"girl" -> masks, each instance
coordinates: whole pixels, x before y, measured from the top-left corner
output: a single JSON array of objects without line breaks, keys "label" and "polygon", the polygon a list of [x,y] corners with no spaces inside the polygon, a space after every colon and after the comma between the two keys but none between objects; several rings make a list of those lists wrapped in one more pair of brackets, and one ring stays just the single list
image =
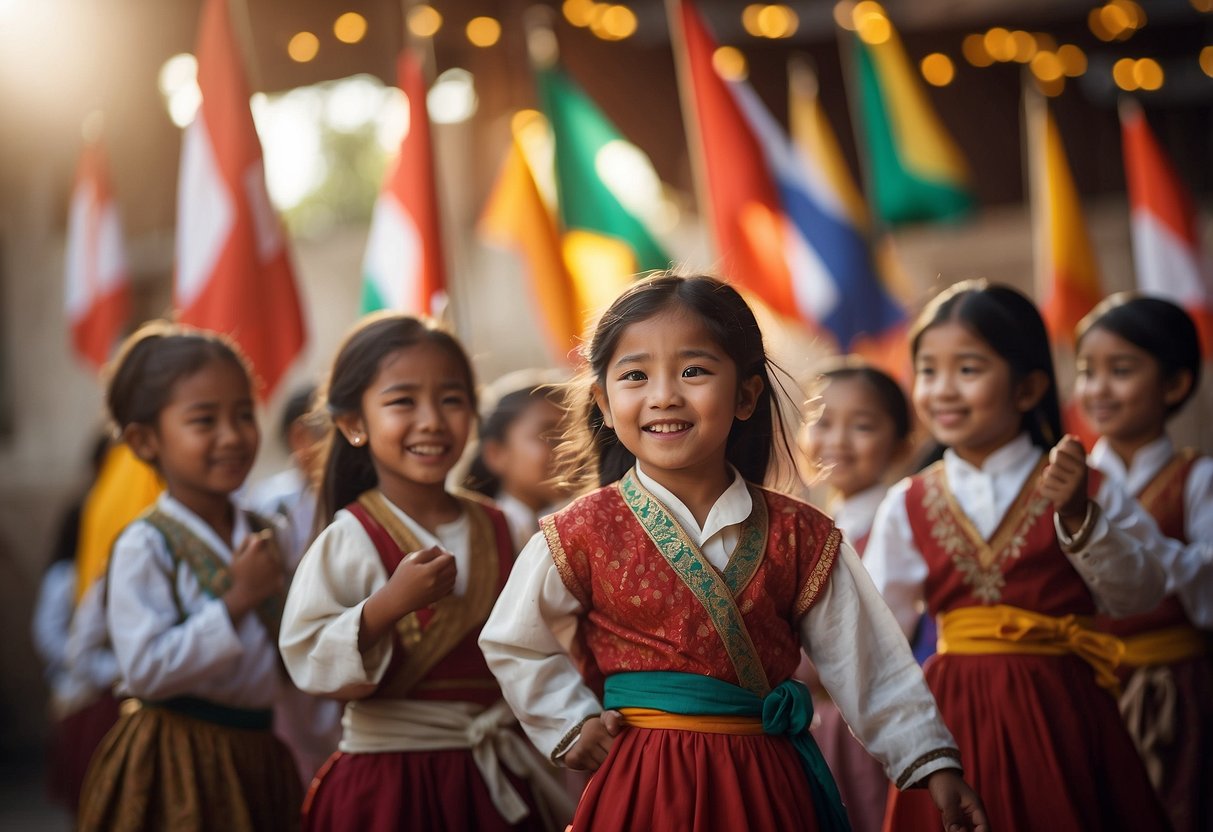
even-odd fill
[{"label": "girl", "polygon": [[[905,644],[854,554],[828,518],[803,503],[760,487],[783,430],[760,331],[751,311],[734,289],[712,278],[661,274],[633,285],[602,316],[589,348],[577,456],[568,468],[603,486],[542,521],[542,531],[527,545],[481,637],[481,645],[513,708],[537,745],[572,769],[597,769],[575,815],[573,830],[664,829],[729,830],[846,829],[846,817],[820,753],[805,730],[812,716],[811,698],[792,677],[803,644],[849,723],[900,786],[926,786],[950,829],[986,829],[981,803],[960,778],[958,755]],[[606,676],[604,700],[581,679],[575,658]],[[574,657],[561,650],[562,634],[573,630]]]},{"label": "girl", "polygon": [[553,443],[563,411],[552,397],[557,389],[549,382],[541,381],[538,374],[524,370],[525,380],[515,373],[497,381],[498,388],[505,390],[479,426],[479,449],[465,480],[466,486],[496,501],[508,520],[516,550],[520,549],[539,528],[539,517],[552,511],[567,495],[555,480]]},{"label": "girl", "polygon": [[[820,482],[829,488],[831,515],[844,537],[862,558],[875,512],[887,489],[887,475],[908,455],[910,430],[909,406],[899,385],[887,375],[852,356],[822,371],[817,377],[822,385],[817,418],[805,428],[803,449]],[[870,756],[850,731],[839,710],[821,688],[810,662],[805,661],[796,675],[810,685],[819,722],[812,731],[831,770],[838,775],[839,789],[854,830],[878,832],[882,824],[889,783],[879,763]]]},{"label": "girl", "polygon": [[[475,419],[472,370],[463,349],[452,336],[414,317],[389,314],[367,318],[347,337],[334,362],[324,402],[333,421],[317,517],[332,523],[317,537],[298,567],[287,601],[280,643],[289,673],[303,691],[347,700],[339,749],[316,776],[304,807],[305,828],[331,830],[497,830],[540,827],[540,814],[525,779],[539,777],[543,762],[509,726],[512,718],[475,642],[511,566],[513,550],[503,515],[489,503],[445,491],[445,478],[462,453]],[[544,783],[559,800],[560,785]]]},{"label": "girl", "polygon": [[271,533],[231,501],[252,467],[259,441],[248,369],[233,347],[217,335],[157,322],[141,328],[122,347],[107,389],[107,406],[124,442],[163,477],[167,489],[147,513],[127,527],[116,541],[108,567],[105,606],[109,635],[119,668],[121,690],[136,699],[98,749],[84,783],[79,829],[296,829],[301,788],[290,753],[272,734],[270,709],[278,689],[279,663],[274,643],[284,581],[281,561]]},{"label": "girl", "polygon": [[[1091,464],[1138,499],[1168,537],[1184,542],[1213,543],[1213,461],[1190,450],[1176,450],[1166,433],[1166,423],[1193,395],[1201,370],[1200,344],[1195,324],[1181,308],[1164,299],[1120,294],[1107,298],[1078,325],[1076,395],[1090,423],[1102,434],[1090,456]],[[1169,563],[1169,595],[1155,610],[1125,619],[1100,621],[1104,629],[1124,639],[1121,711],[1177,832],[1213,829],[1213,755],[1213,670],[1207,633],[1193,624],[1213,625],[1213,566]]]},{"label": "girl", "polygon": [[[1088,628],[1097,608],[1119,616],[1153,606],[1161,596],[1164,578],[1157,563],[1127,531],[1132,500],[1089,501],[1084,453],[1076,440],[1065,436],[1045,460],[1045,453],[1061,434],[1056,387],[1047,337],[1039,314],[1029,300],[1012,289],[979,281],[958,283],[927,305],[910,333],[915,375],[913,402],[919,419],[947,449],[941,462],[894,486],[877,512],[864,563],[908,633],[923,601],[939,622],[939,653],[926,664],[927,679],[987,806],[994,829],[1161,829],[1167,824],[1105,686],[1115,686],[1116,645]],[[891,793],[885,828],[924,829],[931,825],[931,805],[913,793]]]}]

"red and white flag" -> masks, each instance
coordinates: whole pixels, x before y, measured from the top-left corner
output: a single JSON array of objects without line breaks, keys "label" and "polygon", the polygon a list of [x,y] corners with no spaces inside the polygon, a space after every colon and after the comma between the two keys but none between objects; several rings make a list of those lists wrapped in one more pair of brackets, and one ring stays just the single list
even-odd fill
[{"label": "red and white flag", "polygon": [[1185,308],[1197,324],[1206,357],[1213,354],[1213,277],[1201,253],[1197,211],[1191,198],[1151,131],[1140,106],[1127,99],[1120,108],[1123,149],[1131,212],[1132,244],[1138,287],[1142,292],[1167,298]]},{"label": "red and white flag", "polygon": [[130,281],[119,216],[109,183],[105,153],[99,140],[87,143],[80,158],[69,209],[65,263],[65,310],[70,325],[72,345],[77,354],[96,370],[103,366],[128,319],[130,308]]},{"label": "red and white flag", "polygon": [[181,322],[228,334],[241,346],[264,385],[262,393],[269,397],[304,344],[306,335],[284,231],[268,197],[262,152],[251,115],[249,90],[229,17],[228,0],[205,0],[201,11],[197,50],[198,82],[202,95],[202,106],[184,134],[179,177],[174,304]]}]

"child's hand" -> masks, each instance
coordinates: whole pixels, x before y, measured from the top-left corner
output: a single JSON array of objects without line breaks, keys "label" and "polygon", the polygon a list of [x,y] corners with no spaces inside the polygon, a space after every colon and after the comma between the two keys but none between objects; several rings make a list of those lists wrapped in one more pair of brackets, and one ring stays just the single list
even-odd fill
[{"label": "child's hand", "polygon": [[579,738],[564,756],[565,765],[569,768],[575,770],[596,771],[605,760],[614,740],[627,726],[619,711],[609,710],[583,724]]},{"label": "child's hand", "polygon": [[232,621],[236,623],[249,611],[271,596],[282,591],[285,585],[285,576],[282,559],[272,530],[266,529],[256,533],[248,535],[233,555],[229,570],[231,585],[223,597]]},{"label": "child's hand", "polygon": [[1087,489],[1088,471],[1085,451],[1078,439],[1067,434],[1050,452],[1049,462],[1041,476],[1040,488],[1043,495],[1051,501],[1065,529],[1072,535],[1079,530],[1086,516],[1088,499]]},{"label": "child's hand", "polygon": [[454,555],[439,547],[434,546],[410,553],[401,560],[385,585],[371,595],[363,605],[359,633],[359,649],[364,652],[379,641],[400,619],[441,599],[453,590],[457,571]]},{"label": "child's hand", "polygon": [[981,800],[955,769],[944,769],[932,773],[927,777],[926,787],[941,813],[945,832],[990,832],[990,826]]}]

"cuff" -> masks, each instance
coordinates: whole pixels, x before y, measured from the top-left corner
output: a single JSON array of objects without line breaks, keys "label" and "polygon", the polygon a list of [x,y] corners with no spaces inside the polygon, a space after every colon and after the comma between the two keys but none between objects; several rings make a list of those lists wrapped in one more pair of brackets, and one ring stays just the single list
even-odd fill
[{"label": "cuff", "polygon": [[[223,599],[219,597],[210,599],[199,613],[188,617],[201,620],[201,632],[207,633],[206,640],[216,656],[232,656],[242,654],[244,649],[235,625]],[[250,610],[249,615],[255,614]]]},{"label": "cuff", "polygon": [[588,721],[599,717],[602,713],[594,713],[582,719],[578,722],[564,735],[550,754],[550,759],[553,764],[560,765],[564,765],[561,761],[563,757],[571,748],[579,738],[583,727]]},{"label": "cuff", "polygon": [[898,777],[895,784],[898,789],[902,790],[919,785],[924,778],[938,770],[949,769],[962,770],[959,750],[954,748],[941,748],[924,754],[908,766]]},{"label": "cuff", "polygon": [[1078,530],[1071,536],[1064,527],[1059,516],[1054,513],[1054,525],[1060,545],[1066,553],[1072,555],[1082,555],[1092,541],[1102,535],[1095,534],[1101,526],[1102,512],[1098,504],[1092,500],[1088,500],[1087,507],[1083,522]]}]

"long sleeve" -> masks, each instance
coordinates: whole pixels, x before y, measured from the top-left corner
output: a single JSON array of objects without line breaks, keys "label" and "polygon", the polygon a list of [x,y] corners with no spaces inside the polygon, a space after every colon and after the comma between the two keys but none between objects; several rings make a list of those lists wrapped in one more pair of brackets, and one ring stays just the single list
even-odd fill
[{"label": "long sleeve", "polygon": [[369,537],[354,516],[342,510],[333,523],[320,534],[304,556],[294,576],[284,610],[279,639],[282,656],[291,678],[300,689],[309,693],[345,699],[361,699],[373,692],[386,671],[391,657],[392,637],[386,636],[363,653],[358,646],[362,609],[368,597],[386,583],[388,577]]},{"label": "long sleeve", "polygon": [[915,543],[905,502],[910,483],[910,479],[905,479],[892,486],[877,510],[864,553],[863,564],[877,591],[883,598],[907,639],[913,633],[923,609],[923,588],[928,572],[927,564]]},{"label": "long sleeve", "polygon": [[31,628],[35,650],[45,666],[46,678],[53,684],[65,672],[66,644],[74,607],[75,589],[75,564],[69,560],[60,560],[52,564],[43,576],[34,610]]},{"label": "long sleeve", "polygon": [[561,581],[545,539],[541,533],[533,536],[519,555],[509,579],[480,635],[479,644],[502,689],[503,695],[536,747],[555,759],[568,748],[586,719],[603,711],[601,703],[586,684],[562,645],[576,628],[581,607]]},{"label": "long sleeve", "polygon": [[944,724],[933,697],[898,625],[853,549],[844,542],[825,591],[799,625],[802,644],[816,666],[822,682],[845,719],[867,750],[883,764],[889,778],[900,788],[911,786],[938,769],[961,767],[956,742]]},{"label": "long sleeve", "polygon": [[104,594],[105,578],[97,580],[85,593],[73,616],[66,647],[66,660],[73,678],[93,691],[108,690],[118,678],[118,666],[110,644],[105,619],[106,614]]}]

